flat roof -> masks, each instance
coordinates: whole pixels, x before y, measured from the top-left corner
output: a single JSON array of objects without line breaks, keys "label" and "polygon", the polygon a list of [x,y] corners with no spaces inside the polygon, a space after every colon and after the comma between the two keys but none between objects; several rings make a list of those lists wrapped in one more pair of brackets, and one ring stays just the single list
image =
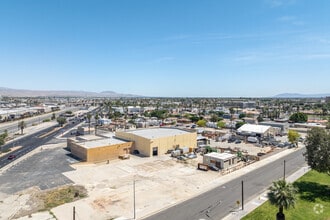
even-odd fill
[{"label": "flat roof", "polygon": [[94,141],[79,142],[79,145],[85,148],[91,148],[102,147],[111,145],[127,143],[127,141],[123,141],[118,139],[110,138],[103,138],[105,139],[93,140]]},{"label": "flat roof", "polygon": [[152,129],[143,129],[139,130],[129,131],[126,133],[130,133],[149,139],[155,139],[164,137],[168,137],[178,135],[186,134],[191,133],[180,129],[172,128],[154,128]]},{"label": "flat roof", "polygon": [[222,153],[212,152],[207,154],[203,155],[206,156],[207,156],[223,160],[227,160],[229,159],[236,158],[236,155],[228,153]]},{"label": "flat roof", "polygon": [[245,124],[241,126],[238,130],[239,132],[248,133],[264,134],[267,130],[271,128],[271,126],[261,125],[247,124]]}]

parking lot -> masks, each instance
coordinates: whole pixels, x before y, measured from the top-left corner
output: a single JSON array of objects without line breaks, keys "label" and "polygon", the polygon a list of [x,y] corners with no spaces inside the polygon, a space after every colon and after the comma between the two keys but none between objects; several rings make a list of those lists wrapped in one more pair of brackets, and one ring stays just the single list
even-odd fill
[{"label": "parking lot", "polygon": [[33,186],[37,186],[42,190],[51,188],[67,184],[73,182],[61,173],[73,170],[70,164],[76,161],[66,155],[70,153],[63,149],[64,143],[59,145],[63,147],[53,147],[52,145],[48,145],[51,147],[44,146],[42,150],[40,149],[36,150],[34,154],[18,162],[15,161],[14,164],[5,171],[4,171],[0,177],[0,192],[8,194],[13,194],[15,193]]}]

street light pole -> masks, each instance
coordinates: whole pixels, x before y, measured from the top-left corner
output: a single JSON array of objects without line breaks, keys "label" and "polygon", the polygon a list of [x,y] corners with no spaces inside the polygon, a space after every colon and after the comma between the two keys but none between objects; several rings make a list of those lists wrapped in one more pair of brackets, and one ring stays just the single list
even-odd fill
[{"label": "street light pole", "polygon": [[73,206],[73,220],[75,220],[75,206]]},{"label": "street light pole", "polygon": [[133,181],[133,206],[134,218],[132,219],[136,219],[136,215],[135,202],[135,178]]},{"label": "street light pole", "polygon": [[242,179],[241,183],[242,187],[242,210],[244,210],[244,184]]},{"label": "street light pole", "polygon": [[286,161],[284,159],[284,173],[283,180],[285,181],[286,172],[285,168],[286,170]]}]

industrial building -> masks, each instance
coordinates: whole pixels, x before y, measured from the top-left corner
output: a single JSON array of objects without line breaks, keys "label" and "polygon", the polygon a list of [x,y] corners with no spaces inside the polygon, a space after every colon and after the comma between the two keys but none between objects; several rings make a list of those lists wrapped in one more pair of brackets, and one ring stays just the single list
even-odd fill
[{"label": "industrial building", "polygon": [[209,166],[215,166],[219,168],[220,169],[225,169],[229,168],[237,163],[237,156],[233,154],[227,153],[222,153],[210,152],[212,153],[205,154],[203,157],[203,164],[207,164]]},{"label": "industrial building", "polygon": [[155,156],[165,154],[168,150],[172,150],[176,148],[183,147],[196,148],[197,142],[197,133],[194,131],[185,130],[173,128],[154,128],[152,129],[142,129],[130,131],[116,132],[116,137],[120,139],[128,141],[133,142],[133,146],[132,149],[137,151],[141,154],[145,156]]},{"label": "industrial building", "polygon": [[285,123],[287,122],[283,123],[270,121],[267,121],[263,122],[259,122],[259,125],[272,126],[270,127],[278,128],[280,133],[282,134],[286,134],[288,130],[289,126],[289,123]]},{"label": "industrial building", "polygon": [[241,126],[237,131],[240,135],[253,136],[261,137],[269,135],[274,135],[275,131],[273,127],[264,125],[263,125],[245,124]]},{"label": "industrial building", "polygon": [[86,162],[97,162],[116,159],[120,156],[126,155],[131,152],[131,148],[133,143],[121,140],[111,137],[101,137],[93,135],[87,135],[85,136],[80,136],[75,139],[68,139],[67,143],[68,147],[73,155]]}]

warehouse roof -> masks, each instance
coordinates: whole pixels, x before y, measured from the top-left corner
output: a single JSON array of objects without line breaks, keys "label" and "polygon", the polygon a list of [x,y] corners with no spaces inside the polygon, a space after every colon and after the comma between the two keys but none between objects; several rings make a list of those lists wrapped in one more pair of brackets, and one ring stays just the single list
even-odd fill
[{"label": "warehouse roof", "polygon": [[118,144],[128,143],[126,141],[118,140],[120,139],[110,138],[104,138],[106,139],[92,140],[94,141],[79,142],[80,146],[87,148],[93,148],[107,146]]},{"label": "warehouse roof", "polygon": [[271,127],[272,126],[259,125],[249,124],[245,124],[241,126],[237,131],[243,133],[250,133],[263,134],[268,131]]},{"label": "warehouse roof", "polygon": [[186,134],[190,132],[188,132],[180,129],[170,128],[156,128],[152,129],[143,129],[139,130],[129,131],[126,133],[130,133],[149,139],[155,139],[164,137],[168,137],[172,136]]}]

